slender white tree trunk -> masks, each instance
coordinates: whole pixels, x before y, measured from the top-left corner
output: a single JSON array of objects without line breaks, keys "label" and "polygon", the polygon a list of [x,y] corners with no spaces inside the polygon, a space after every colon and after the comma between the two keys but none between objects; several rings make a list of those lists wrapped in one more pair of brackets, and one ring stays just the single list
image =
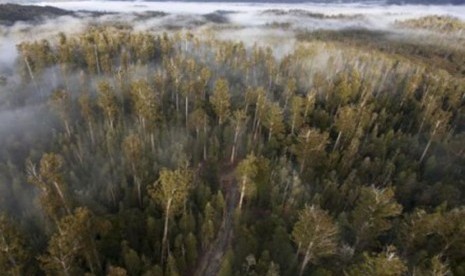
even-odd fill
[{"label": "slender white tree trunk", "polygon": [[233,144],[231,154],[230,163],[234,163],[236,152],[237,143],[240,129],[239,127],[236,127],[235,131]]},{"label": "slender white tree trunk", "polygon": [[342,131],[339,131],[338,136],[335,143],[333,148],[333,152],[336,150],[339,145],[342,134]]},{"label": "slender white tree trunk", "polygon": [[72,214],[71,213],[68,207],[62,191],[57,182],[53,181],[54,188],[55,188],[60,198],[61,199],[65,209],[68,215]]},{"label": "slender white tree trunk", "polygon": [[240,197],[239,206],[238,206],[240,211],[242,208],[243,201],[245,193],[245,189],[246,183],[245,178],[242,179],[241,190]]},{"label": "slender white tree trunk", "polygon": [[167,203],[166,208],[165,214],[164,229],[162,242],[161,261],[162,266],[164,263],[164,257],[167,246],[168,232],[168,227],[170,212],[170,210],[172,199],[170,198]]},{"label": "slender white tree trunk", "polygon": [[96,61],[97,71],[98,75],[102,74],[101,73],[101,71],[99,59],[97,46],[98,45],[94,44],[94,53]]}]

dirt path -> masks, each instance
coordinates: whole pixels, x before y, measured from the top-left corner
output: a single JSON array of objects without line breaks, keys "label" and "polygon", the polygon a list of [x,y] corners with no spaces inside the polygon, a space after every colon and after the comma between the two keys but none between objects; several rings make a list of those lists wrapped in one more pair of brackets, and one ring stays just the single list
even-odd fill
[{"label": "dirt path", "polygon": [[223,220],[217,235],[217,238],[212,243],[202,257],[194,275],[199,276],[216,276],[219,272],[223,258],[231,243],[233,236],[233,228],[234,212],[237,202],[237,187],[234,174],[234,167],[229,167],[224,169],[220,179],[221,186],[225,194],[225,198],[226,204],[223,216]]}]

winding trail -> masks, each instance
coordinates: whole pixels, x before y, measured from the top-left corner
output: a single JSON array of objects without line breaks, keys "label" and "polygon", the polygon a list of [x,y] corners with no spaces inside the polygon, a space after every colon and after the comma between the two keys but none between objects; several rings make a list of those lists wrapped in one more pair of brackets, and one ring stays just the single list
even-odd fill
[{"label": "winding trail", "polygon": [[231,244],[234,233],[233,229],[234,213],[237,203],[237,186],[234,174],[235,166],[230,165],[221,170],[220,180],[221,186],[225,194],[225,198],[226,204],[223,215],[223,220],[217,235],[217,237],[211,244],[201,257],[194,275],[197,276],[215,276],[219,273],[224,256]]}]

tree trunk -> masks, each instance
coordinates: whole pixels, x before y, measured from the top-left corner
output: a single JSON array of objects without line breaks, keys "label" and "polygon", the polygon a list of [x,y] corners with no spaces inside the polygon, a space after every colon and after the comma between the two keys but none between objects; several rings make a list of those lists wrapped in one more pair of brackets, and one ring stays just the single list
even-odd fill
[{"label": "tree trunk", "polygon": [[141,186],[141,182],[138,177],[135,176],[134,178],[136,183],[137,189],[138,199],[139,205],[142,209],[143,206],[142,205],[142,195]]},{"label": "tree trunk", "polygon": [[305,271],[305,269],[307,266],[310,260],[310,248],[311,242],[310,244],[307,248],[304,258],[303,262],[302,263],[299,275],[302,276]]},{"label": "tree trunk", "polygon": [[305,157],[302,161],[300,168],[300,173],[302,174],[304,170],[305,166]]},{"label": "tree trunk", "polygon": [[92,275],[96,275],[95,272],[95,270],[90,256],[88,255],[90,254],[85,254],[85,258],[87,263],[88,263],[90,271]]},{"label": "tree trunk", "polygon": [[294,134],[295,126],[296,116],[295,113],[292,119],[291,126],[291,133],[292,135]]},{"label": "tree trunk", "polygon": [[166,208],[165,214],[164,229],[162,242],[161,261],[162,266],[164,263],[164,258],[168,236],[168,224],[169,222],[170,210],[172,199],[170,198],[167,203]]},{"label": "tree trunk", "polygon": [[69,139],[71,136],[71,131],[70,126],[67,120],[64,120],[64,123],[67,136]]},{"label": "tree trunk", "polygon": [[203,158],[205,162],[207,159],[207,120],[205,116],[204,120],[204,124],[203,128],[204,132],[203,147]]},{"label": "tree trunk", "polygon": [[179,96],[177,90],[175,93],[175,100],[176,112],[179,112]]},{"label": "tree trunk", "polygon": [[152,133],[150,133],[150,140],[152,152],[155,153],[155,143],[154,134]]},{"label": "tree trunk", "polygon": [[243,209],[242,208],[243,201],[245,192],[245,187],[246,183],[245,182],[245,178],[243,178],[242,181],[241,187],[241,191],[239,205],[239,210]]},{"label": "tree trunk", "polygon": [[424,150],[419,161],[419,163],[422,163],[431,145],[432,141],[432,139],[430,138],[425,148],[424,149]]},{"label": "tree trunk", "polygon": [[70,215],[71,213],[66,203],[66,201],[64,197],[64,195],[57,182],[54,181],[53,183],[54,187],[56,190],[60,198],[61,199],[67,214]]},{"label": "tree trunk", "polygon": [[96,61],[97,71],[98,75],[101,75],[101,72],[99,59],[97,46],[98,45],[94,44],[94,53]]},{"label": "tree trunk", "polygon": [[234,137],[232,149],[231,154],[230,163],[234,163],[236,152],[237,142],[239,134],[240,128],[238,127],[236,127]]},{"label": "tree trunk", "polygon": [[66,263],[62,260],[60,260],[60,263],[63,270],[63,275],[68,276],[70,276],[69,269],[66,265]]},{"label": "tree trunk", "polygon": [[340,142],[341,137],[342,135],[342,131],[339,131],[338,136],[333,148],[333,152],[336,150]]},{"label": "tree trunk", "polygon": [[26,64],[26,66],[28,70],[29,75],[32,81],[35,83],[35,79],[33,74],[32,69],[28,60],[26,56],[24,59],[24,60]]},{"label": "tree trunk", "polygon": [[303,260],[299,274],[299,276],[302,276],[304,274],[306,266],[307,266],[309,259],[310,258],[306,255],[304,258],[304,260]]},{"label": "tree trunk", "polygon": [[434,129],[430,136],[430,138],[423,152],[419,161],[421,163],[422,163],[431,145],[432,141],[433,138],[436,133],[437,129],[441,123],[441,121],[437,121]]},{"label": "tree trunk", "polygon": [[187,130],[188,127],[188,111],[189,99],[187,95],[185,98],[185,124]]},{"label": "tree trunk", "polygon": [[255,130],[254,129],[253,140],[256,141],[260,127],[261,121],[260,123],[260,119],[258,119]]},{"label": "tree trunk", "polygon": [[95,143],[94,133],[91,121],[88,122],[89,133],[92,145],[96,144]]},{"label": "tree trunk", "polygon": [[289,100],[289,96],[287,96],[285,97],[285,101],[283,109],[284,111],[285,109],[286,111],[287,107]]},{"label": "tree trunk", "polygon": [[41,90],[38,85],[33,74],[32,69],[28,60],[26,56],[24,59],[26,66],[28,70],[29,75],[33,83],[37,90],[38,94],[42,97],[42,94]]}]

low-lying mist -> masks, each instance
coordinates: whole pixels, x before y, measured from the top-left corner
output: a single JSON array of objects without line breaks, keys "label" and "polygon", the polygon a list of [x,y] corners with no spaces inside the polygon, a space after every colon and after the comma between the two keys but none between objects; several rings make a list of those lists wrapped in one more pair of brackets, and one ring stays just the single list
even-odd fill
[{"label": "low-lying mist", "polygon": [[[4,102],[5,95],[10,94],[9,99],[21,104],[21,108],[26,108],[27,104],[45,104],[47,97],[33,97],[29,99],[24,91],[37,91],[39,85],[42,92],[47,93],[64,84],[56,82],[56,69],[49,69],[47,81],[34,79],[31,75],[29,86],[19,88],[20,81],[17,75],[17,65],[22,65],[24,71],[26,60],[19,59],[17,45],[23,42],[40,41],[45,39],[57,42],[59,33],[63,33],[70,37],[99,26],[110,26],[117,29],[147,32],[158,34],[166,32],[170,35],[174,33],[189,33],[199,38],[241,42],[249,49],[255,46],[271,47],[275,57],[280,61],[300,46],[326,40],[337,42],[342,38],[357,42],[360,38],[360,33],[350,34],[351,30],[367,30],[368,36],[362,36],[361,39],[376,40],[376,34],[381,32],[384,41],[396,41],[400,43],[418,45],[439,45],[448,49],[455,48],[459,51],[464,39],[465,31],[461,29],[446,33],[411,24],[398,24],[434,15],[461,20],[465,19],[465,6],[382,6],[374,4],[286,4],[209,3],[193,3],[112,1],[111,4],[105,1],[60,1],[58,2],[33,2],[39,6],[53,6],[75,13],[50,19],[44,18],[30,22],[19,21],[9,26],[0,24],[0,69],[1,83],[0,108],[11,108],[12,102]],[[7,123],[0,124],[0,136],[10,128],[13,117],[5,115],[7,119],[0,120]],[[328,53],[319,50],[319,56],[315,57],[315,65],[320,60],[328,61]],[[10,95],[19,89],[23,91],[14,97]],[[76,80],[81,72],[73,72]],[[0,110],[1,114],[8,112]]]},{"label": "low-lying mist", "polygon": [[[32,18],[0,15],[0,228],[0,266],[15,275],[127,275],[157,275],[230,275],[229,270],[241,275],[295,275],[306,272],[339,275],[359,275],[373,264],[396,261],[397,275],[428,272],[435,263],[446,271],[464,261],[464,245],[451,242],[465,239],[449,229],[463,229],[463,220],[453,219],[450,227],[441,228],[446,221],[464,214],[465,114],[465,7],[362,4],[334,4],[192,3],[132,1],[23,1],[38,6],[28,11]],[[331,229],[316,234],[331,233],[331,244],[304,249],[309,240],[300,241],[316,223]],[[20,249],[10,254],[15,260],[3,256],[9,243]],[[429,233],[436,233],[434,246],[428,242]],[[413,229],[425,236],[406,236]],[[29,7],[8,6],[17,12]],[[306,260],[309,252],[319,259]]]}]

